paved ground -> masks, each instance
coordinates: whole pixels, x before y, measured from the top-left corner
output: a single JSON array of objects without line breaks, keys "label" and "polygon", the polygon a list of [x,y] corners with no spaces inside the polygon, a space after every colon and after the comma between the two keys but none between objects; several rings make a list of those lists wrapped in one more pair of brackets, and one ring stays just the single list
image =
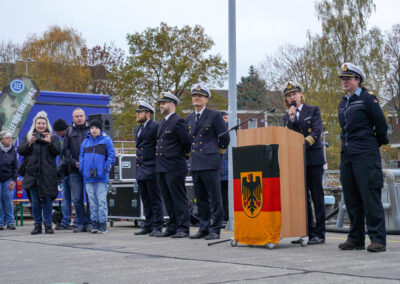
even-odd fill
[{"label": "paved ground", "polygon": [[[388,252],[375,254],[364,251],[340,251],[337,247],[339,243],[345,240],[345,234],[328,233],[326,245],[322,245],[302,247],[290,244],[290,239],[283,239],[277,247],[271,250],[263,247],[251,247],[245,246],[231,247],[230,242],[207,246],[208,242],[204,240],[157,238],[145,236],[133,236],[133,232],[138,230],[129,222],[116,222],[106,235],[84,233],[76,234],[69,231],[58,231],[53,235],[44,235],[31,236],[32,222],[26,222],[23,227],[17,227],[16,231],[0,230],[0,283],[216,283],[337,283],[341,282],[360,283],[400,283],[400,236],[388,236]],[[232,238],[232,232],[222,231],[222,239]]]}]

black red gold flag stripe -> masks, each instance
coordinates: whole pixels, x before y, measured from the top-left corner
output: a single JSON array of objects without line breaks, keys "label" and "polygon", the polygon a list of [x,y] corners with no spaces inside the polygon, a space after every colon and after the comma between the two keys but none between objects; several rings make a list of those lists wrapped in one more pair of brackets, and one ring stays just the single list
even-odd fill
[{"label": "black red gold flag stripe", "polygon": [[278,155],[278,145],[255,145],[253,146],[237,147],[233,149],[233,167],[234,189],[234,209],[235,227],[234,236],[235,240],[243,244],[256,245],[263,245],[267,243],[278,243],[280,238],[281,216],[280,177]]}]

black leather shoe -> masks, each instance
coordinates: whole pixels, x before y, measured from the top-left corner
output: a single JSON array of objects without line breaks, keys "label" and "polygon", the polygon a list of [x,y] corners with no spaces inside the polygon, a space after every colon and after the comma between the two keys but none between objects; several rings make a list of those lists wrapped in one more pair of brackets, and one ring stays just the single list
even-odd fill
[{"label": "black leather shoe", "polygon": [[161,235],[161,231],[155,230],[154,230],[148,235],[152,237],[154,237],[152,236],[157,237]]},{"label": "black leather shoe", "polygon": [[315,236],[311,238],[308,242],[309,245],[322,244],[326,243],[325,242],[325,239],[321,238],[317,236]]},{"label": "black leather shoe", "polygon": [[158,236],[156,237],[167,237],[171,236],[175,234],[174,232],[165,231],[163,232]]},{"label": "black leather shoe", "polygon": [[171,238],[185,238],[189,236],[189,234],[184,232],[177,232],[177,233],[171,236]]},{"label": "black leather shoe", "polygon": [[212,232],[211,232],[206,236],[205,237],[206,240],[211,240],[220,239],[220,235],[216,233]]},{"label": "black leather shoe", "polygon": [[139,231],[134,233],[134,235],[146,235],[150,233],[152,231],[145,230],[141,230]]},{"label": "black leather shoe", "polygon": [[376,242],[372,242],[367,248],[368,251],[373,252],[382,252],[386,251],[386,245]]},{"label": "black leather shoe", "polygon": [[16,229],[15,225],[7,225],[7,229],[10,230],[15,230]]},{"label": "black leather shoe", "polygon": [[365,248],[365,244],[356,244],[351,242],[347,240],[346,242],[339,244],[338,248],[342,250],[364,250]]},{"label": "black leather shoe", "polygon": [[196,234],[192,235],[189,236],[190,239],[199,239],[203,238],[208,235],[208,232],[202,232],[198,231]]}]

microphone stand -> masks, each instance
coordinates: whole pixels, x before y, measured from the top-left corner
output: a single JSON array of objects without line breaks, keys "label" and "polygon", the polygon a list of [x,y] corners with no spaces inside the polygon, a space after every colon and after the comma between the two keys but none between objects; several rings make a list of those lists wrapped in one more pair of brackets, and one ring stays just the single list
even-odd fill
[{"label": "microphone stand", "polygon": [[245,123],[251,120],[264,113],[264,112],[268,112],[271,113],[275,112],[275,108],[267,108],[267,109],[260,112],[256,114],[242,122],[236,125],[224,132],[219,135],[218,134],[218,138],[232,131],[233,130],[237,131],[240,127],[241,126]]}]

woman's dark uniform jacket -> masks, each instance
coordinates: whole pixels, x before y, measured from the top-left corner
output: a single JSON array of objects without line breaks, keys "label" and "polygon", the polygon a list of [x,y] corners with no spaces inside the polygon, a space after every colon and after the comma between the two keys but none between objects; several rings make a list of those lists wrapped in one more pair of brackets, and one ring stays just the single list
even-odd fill
[{"label": "woman's dark uniform jacket", "polygon": [[137,149],[136,152],[136,180],[155,180],[156,178],[155,170],[156,162],[156,150],[157,136],[159,124],[155,121],[150,119],[144,128],[142,129],[139,137],[136,136],[139,130],[139,125],[135,130],[135,140]]},{"label": "woman's dark uniform jacket", "polygon": [[305,159],[306,163],[306,166],[312,166],[321,165],[325,164],[325,161],[323,151],[323,147],[321,142],[322,122],[319,108],[316,106],[311,106],[303,104],[298,120],[296,119],[293,123],[290,121],[288,113],[283,118],[284,122],[284,126],[289,128],[300,133],[305,137],[306,151]]}]

